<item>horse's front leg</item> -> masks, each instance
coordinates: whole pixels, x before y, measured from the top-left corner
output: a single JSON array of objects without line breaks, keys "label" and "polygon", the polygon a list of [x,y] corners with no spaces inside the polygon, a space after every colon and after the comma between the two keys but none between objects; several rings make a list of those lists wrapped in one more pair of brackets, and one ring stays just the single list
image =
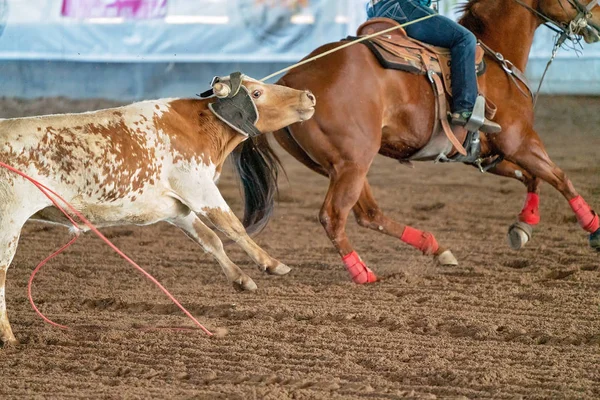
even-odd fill
[{"label": "horse's front leg", "polygon": [[507,160],[511,161],[525,169],[533,176],[535,176],[547,182],[560,192],[566,199],[577,218],[579,225],[590,234],[590,246],[600,252],[600,218],[590,207],[583,198],[575,189],[572,183],[558,166],[554,164],[546,152],[544,147],[539,137],[535,131],[531,130],[525,134],[519,147],[509,154],[506,154]]},{"label": "horse's front leg", "polygon": [[527,188],[527,194],[524,205],[518,217],[518,221],[511,225],[508,232],[508,241],[511,248],[515,250],[521,249],[531,239],[533,232],[533,227],[540,222],[539,203],[539,189],[540,179],[531,174],[523,168],[511,162],[504,160],[495,167],[489,170],[490,173],[501,176],[516,179],[522,182]]}]

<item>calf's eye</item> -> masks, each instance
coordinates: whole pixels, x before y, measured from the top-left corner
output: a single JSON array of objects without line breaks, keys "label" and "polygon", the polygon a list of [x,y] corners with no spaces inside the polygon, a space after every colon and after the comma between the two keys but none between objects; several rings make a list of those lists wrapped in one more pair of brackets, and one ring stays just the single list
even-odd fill
[{"label": "calf's eye", "polygon": [[262,95],[262,91],[258,90],[256,90],[252,92],[252,97],[256,99],[257,99]]}]

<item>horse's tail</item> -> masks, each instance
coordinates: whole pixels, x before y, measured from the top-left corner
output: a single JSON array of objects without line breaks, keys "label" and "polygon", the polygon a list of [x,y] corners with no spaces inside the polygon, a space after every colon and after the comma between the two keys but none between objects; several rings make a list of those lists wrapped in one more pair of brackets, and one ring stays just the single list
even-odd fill
[{"label": "horse's tail", "polygon": [[285,173],[280,160],[270,145],[266,135],[261,135],[254,138],[250,138],[241,143],[232,154],[234,165],[243,185],[245,206],[243,224],[250,235],[256,234],[263,230],[268,223],[273,213],[275,196],[278,192],[278,178],[280,170]]}]

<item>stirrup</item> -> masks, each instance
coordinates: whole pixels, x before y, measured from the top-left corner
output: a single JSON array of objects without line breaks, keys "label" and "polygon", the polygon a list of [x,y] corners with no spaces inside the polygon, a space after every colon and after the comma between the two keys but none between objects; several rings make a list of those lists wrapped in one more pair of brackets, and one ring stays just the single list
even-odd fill
[{"label": "stirrup", "polygon": [[465,125],[465,130],[472,132],[480,130],[485,133],[499,133],[502,129],[500,125],[496,123],[485,118],[485,99],[482,95],[478,95],[475,104],[472,115]]}]

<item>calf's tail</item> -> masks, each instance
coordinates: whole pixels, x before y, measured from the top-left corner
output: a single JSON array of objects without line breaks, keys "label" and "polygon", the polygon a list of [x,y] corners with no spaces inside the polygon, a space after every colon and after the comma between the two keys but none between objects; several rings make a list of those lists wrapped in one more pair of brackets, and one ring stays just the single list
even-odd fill
[{"label": "calf's tail", "polygon": [[240,178],[243,187],[245,208],[244,212],[243,223],[249,235],[257,234],[266,227],[273,213],[275,197],[278,192],[278,178],[280,170],[284,172],[279,158],[271,147],[265,134],[254,138],[250,138],[241,143],[232,153],[232,157],[235,168]]}]

